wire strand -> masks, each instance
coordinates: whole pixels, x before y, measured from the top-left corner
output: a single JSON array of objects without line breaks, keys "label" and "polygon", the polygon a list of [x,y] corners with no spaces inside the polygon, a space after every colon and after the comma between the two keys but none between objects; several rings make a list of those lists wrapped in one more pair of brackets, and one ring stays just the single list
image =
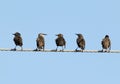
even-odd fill
[{"label": "wire strand", "polygon": [[0,48],[0,51],[7,51],[20,52],[75,52],[88,53],[120,53],[120,50],[111,50],[108,52],[103,52],[100,50],[84,50],[83,52],[80,50],[77,51],[73,50],[63,50],[65,51],[57,50],[59,51],[53,50],[49,50],[47,49],[43,51],[42,50],[40,51],[36,51],[32,49],[30,49],[18,50],[20,49],[16,50],[5,48]]}]

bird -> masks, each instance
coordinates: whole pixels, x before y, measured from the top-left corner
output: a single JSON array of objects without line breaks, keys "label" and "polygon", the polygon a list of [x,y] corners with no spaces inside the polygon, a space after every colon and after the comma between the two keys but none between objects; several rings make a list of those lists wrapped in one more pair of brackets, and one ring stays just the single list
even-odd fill
[{"label": "bird", "polygon": [[77,51],[78,51],[78,48],[81,48],[82,53],[85,48],[85,40],[82,34],[75,34],[79,37],[76,39],[76,42],[78,47],[74,50]]},{"label": "bird", "polygon": [[15,48],[12,50],[16,50],[16,47],[19,46],[21,47],[21,50],[23,50],[23,46],[22,48],[23,44],[21,34],[18,32],[17,32],[13,34],[14,36],[13,40],[15,44]]},{"label": "bird", "polygon": [[66,42],[63,36],[63,34],[59,34],[55,35],[58,36],[55,40],[57,48],[56,47],[56,52],[58,48],[60,45],[62,48],[61,52],[62,50],[63,52],[65,47],[66,49]]},{"label": "bird", "polygon": [[37,46],[36,51],[41,51],[42,48],[44,52],[45,46],[45,41],[44,36],[48,34],[39,33],[41,34],[38,34],[38,36],[36,40],[36,44]]},{"label": "bird", "polygon": [[105,52],[107,52],[111,50],[111,41],[109,37],[109,35],[105,35],[105,36],[102,40],[101,42],[102,48],[103,53],[105,49]]}]

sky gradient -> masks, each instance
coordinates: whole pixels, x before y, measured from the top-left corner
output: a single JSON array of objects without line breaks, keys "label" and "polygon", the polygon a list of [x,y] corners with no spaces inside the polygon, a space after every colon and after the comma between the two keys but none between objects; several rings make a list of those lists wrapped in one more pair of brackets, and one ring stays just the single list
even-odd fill
[{"label": "sky gradient", "polygon": [[[120,25],[120,11],[119,13],[120,4],[119,6],[120,0],[99,0],[101,1],[95,0],[56,0],[19,0],[21,1],[15,0],[2,0],[0,3],[0,48],[10,48],[10,49],[15,47],[13,40],[13,36],[12,34],[16,32],[20,32],[22,36],[23,40],[23,49],[36,49],[36,39],[39,33],[44,33],[49,34],[45,38],[46,44],[45,49],[56,49],[55,41],[56,37],[55,34],[61,33],[63,34],[67,44],[66,46],[66,50],[74,50],[77,48],[76,41],[77,35],[76,37],[75,33],[82,33],[86,41],[86,50],[100,50],[102,49],[101,45],[101,41],[107,33],[109,35],[112,43],[111,50],[118,50],[120,49],[119,45],[120,41],[118,38]],[[120,61],[119,53],[114,54],[106,53],[70,53],[54,52],[50,53],[42,52],[4,52],[0,51],[0,84],[120,84],[120,72],[119,64],[120,66]]]}]

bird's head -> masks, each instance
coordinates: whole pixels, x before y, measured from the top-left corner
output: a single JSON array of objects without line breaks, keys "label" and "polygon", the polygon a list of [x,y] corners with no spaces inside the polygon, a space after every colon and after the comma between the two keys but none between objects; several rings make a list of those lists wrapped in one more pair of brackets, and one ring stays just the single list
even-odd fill
[{"label": "bird's head", "polygon": [[105,38],[109,38],[109,35],[106,35]]},{"label": "bird's head", "polygon": [[38,37],[42,36],[43,37],[48,34],[40,33],[39,32]]},{"label": "bird's head", "polygon": [[75,34],[79,37],[83,37],[83,35],[81,34]]},{"label": "bird's head", "polygon": [[56,36],[61,37],[63,37],[63,34],[56,34]]},{"label": "bird's head", "polygon": [[20,36],[22,35],[18,32],[17,32],[12,35],[16,36]]}]

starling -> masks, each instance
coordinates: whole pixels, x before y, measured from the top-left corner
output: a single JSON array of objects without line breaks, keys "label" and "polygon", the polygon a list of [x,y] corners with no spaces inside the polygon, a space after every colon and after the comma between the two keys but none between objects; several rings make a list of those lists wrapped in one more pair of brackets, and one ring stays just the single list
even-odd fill
[{"label": "starling", "polygon": [[58,36],[55,41],[56,41],[56,47],[57,45],[56,52],[58,48],[58,46],[60,46],[62,47],[62,52],[66,46],[66,42],[63,36],[63,34],[58,34],[55,36]]},{"label": "starling", "polygon": [[14,50],[16,50],[16,47],[19,46],[21,47],[21,50],[23,50],[22,46],[23,46],[22,38],[20,33],[18,32],[14,33],[16,34],[12,34],[14,35],[14,39],[13,40],[16,46],[15,46]]},{"label": "starling", "polygon": [[48,35],[46,34],[41,33],[39,34],[38,35],[38,36],[36,40],[37,49],[35,50],[38,51],[39,49],[39,52],[42,48],[44,52],[45,46],[45,44],[44,35]]},{"label": "starling", "polygon": [[102,46],[102,49],[103,53],[105,48],[105,52],[107,52],[109,48],[109,52],[111,49],[111,42],[109,36],[110,35],[106,35],[101,42]]},{"label": "starling", "polygon": [[76,42],[78,46],[76,49],[76,52],[79,47],[80,49],[81,47],[82,53],[85,48],[85,42],[84,38],[82,34],[75,34],[79,37],[76,39]]}]

